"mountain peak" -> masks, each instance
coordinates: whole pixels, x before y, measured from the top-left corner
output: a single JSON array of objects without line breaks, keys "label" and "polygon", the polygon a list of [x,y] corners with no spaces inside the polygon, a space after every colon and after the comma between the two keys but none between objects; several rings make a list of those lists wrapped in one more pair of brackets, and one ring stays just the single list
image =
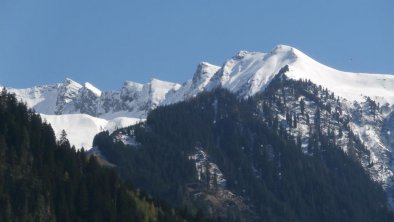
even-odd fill
[{"label": "mountain peak", "polygon": [[143,84],[131,81],[125,81],[122,88],[123,89],[131,90],[136,91],[141,91],[143,87]]},{"label": "mountain peak", "polygon": [[200,62],[197,67],[197,69],[203,69],[213,67],[221,68],[217,66],[204,61],[202,62]]},{"label": "mountain peak", "polygon": [[279,45],[276,45],[273,51],[293,51],[295,48],[294,47],[282,44],[277,44]]},{"label": "mountain peak", "polygon": [[171,82],[170,82],[162,80],[155,78],[151,78],[149,83],[153,84],[160,83],[173,83]]},{"label": "mountain peak", "polygon": [[70,78],[66,77],[63,83],[63,85],[68,87],[70,86],[74,88],[81,88],[82,86],[82,85],[75,81]]},{"label": "mountain peak", "polygon": [[250,52],[245,50],[241,50],[235,54],[232,58],[233,59],[238,60],[243,59],[246,55],[250,53]]},{"label": "mountain peak", "polygon": [[205,85],[207,84],[207,80],[208,82],[212,77],[220,68],[219,66],[213,65],[209,63],[205,62],[200,62],[202,63],[199,63],[195,72],[192,80],[193,84],[201,84],[201,83]]},{"label": "mountain peak", "polygon": [[102,93],[101,90],[100,90],[94,86],[90,83],[89,82],[85,82],[84,87],[85,88],[92,92],[94,94],[98,97],[100,97]]},{"label": "mountain peak", "polygon": [[286,45],[278,45],[266,56],[277,56],[283,60],[289,60],[294,61],[298,58],[301,57],[306,56],[306,55],[297,49],[293,47]]},{"label": "mountain peak", "polygon": [[149,83],[151,89],[161,89],[159,90],[168,89],[177,89],[181,86],[179,84],[167,81],[160,80],[155,78],[152,78]]},{"label": "mountain peak", "polygon": [[[241,97],[248,97],[264,90],[269,83],[283,67],[288,66],[287,77],[294,79],[307,79],[330,90],[339,96],[351,101],[355,100],[359,101],[367,96],[383,104],[387,103],[394,104],[394,76],[386,75],[342,72],[321,64],[297,49],[291,46],[280,44],[267,53],[242,50],[228,60],[220,67],[204,62],[198,64],[192,79],[187,81],[182,85],[153,78],[148,83],[144,84],[126,81],[120,91],[106,92],[106,109],[100,110],[101,114],[114,110],[107,107],[115,107],[117,111],[127,108],[128,113],[134,110],[148,110],[149,105],[142,106],[141,104],[153,104],[158,105],[162,102],[168,104],[196,96],[199,92],[211,90],[218,87],[225,88]],[[90,83],[81,84],[67,77],[62,83],[49,87],[33,88],[19,91],[20,97],[25,99],[34,108],[41,110],[48,110],[39,108],[37,104],[50,104],[61,108],[53,108],[49,110],[57,110],[61,113],[71,113],[76,112],[71,101],[77,101],[79,94],[88,92],[93,95],[93,99],[101,96],[102,92]],[[136,104],[144,108],[129,108]],[[101,107],[101,102],[96,105]]]},{"label": "mountain peak", "polygon": [[69,78],[56,85],[36,87],[25,89],[9,89],[32,108],[44,114],[75,114],[84,113],[109,120],[116,117],[126,117],[145,118],[149,110],[161,105],[166,105],[192,98],[202,91],[209,91],[218,87],[224,88],[243,98],[247,98],[265,90],[272,80],[284,67],[288,66],[288,70],[285,74],[288,78],[298,80],[308,80],[329,90],[336,95],[349,101],[362,101],[367,96],[383,105],[387,103],[394,105],[394,75],[369,74],[342,72],[321,64],[297,49],[286,45],[278,45],[267,53],[241,50],[234,56],[229,59],[220,67],[204,62],[199,63],[192,79],[187,81],[182,85],[152,78],[148,83],[142,84],[129,81],[125,82],[120,90],[106,92],[102,92],[90,83],[81,84]]}]

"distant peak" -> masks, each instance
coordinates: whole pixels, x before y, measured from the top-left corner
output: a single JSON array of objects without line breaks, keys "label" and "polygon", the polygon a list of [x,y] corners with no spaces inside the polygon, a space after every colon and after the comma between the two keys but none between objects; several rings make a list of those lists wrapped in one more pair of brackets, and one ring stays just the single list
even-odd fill
[{"label": "distant peak", "polygon": [[297,49],[291,46],[280,44],[282,45],[277,45],[270,53],[266,54],[266,59],[268,58],[272,58],[274,57],[282,61],[286,61],[286,60],[291,63],[301,59],[309,58],[309,57]]},{"label": "distant peak", "polygon": [[286,45],[277,45],[271,52],[271,54],[289,54],[293,55],[294,54],[295,56],[295,51],[293,47]]},{"label": "distant peak", "polygon": [[152,78],[150,82],[149,83],[150,88],[153,90],[162,89],[166,89],[167,91],[171,89],[177,89],[181,86],[179,84],[171,82],[159,80],[159,79]]},{"label": "distant peak", "polygon": [[82,86],[82,85],[75,81],[71,79],[66,77],[63,83],[65,86],[70,86],[70,85],[74,86],[78,88],[81,88]]},{"label": "distant peak", "polygon": [[154,78],[151,78],[150,81],[150,83],[156,83],[167,82],[165,81]]},{"label": "distant peak", "polygon": [[243,59],[246,55],[250,53],[249,51],[244,50],[240,50],[240,51],[236,53],[237,54],[233,56],[233,59],[237,59],[238,60]]},{"label": "distant peak", "polygon": [[89,82],[85,82],[84,87],[85,88],[89,90],[97,96],[100,97],[102,93],[101,90],[100,90],[94,86],[90,83]]},{"label": "distant peak", "polygon": [[211,64],[207,62],[200,62],[198,65],[198,67],[204,68],[207,67],[218,67],[218,66]]},{"label": "distant peak", "polygon": [[295,58],[304,57],[304,58],[307,57],[309,58],[309,56],[308,56],[296,48],[291,46],[280,44],[281,45],[277,45],[271,52],[271,54],[287,54],[287,56]]},{"label": "distant peak", "polygon": [[131,81],[125,81],[123,85],[123,88],[138,90],[142,90],[143,86],[143,84]]},{"label": "distant peak", "polygon": [[155,78],[151,78],[150,83],[151,84],[177,84],[172,82],[160,80]]},{"label": "distant peak", "polygon": [[199,73],[208,72],[212,72],[212,71],[216,72],[216,71],[221,68],[220,67],[209,63],[207,62],[200,62],[197,67],[196,74]]},{"label": "distant peak", "polygon": [[275,50],[290,51],[294,49],[292,46],[284,45],[285,44],[280,44],[276,46],[275,46],[274,50]]},{"label": "distant peak", "polygon": [[205,62],[202,62],[198,64],[198,65],[192,80],[195,84],[201,81],[205,81],[210,79],[220,68],[219,66],[213,65],[209,63]]}]

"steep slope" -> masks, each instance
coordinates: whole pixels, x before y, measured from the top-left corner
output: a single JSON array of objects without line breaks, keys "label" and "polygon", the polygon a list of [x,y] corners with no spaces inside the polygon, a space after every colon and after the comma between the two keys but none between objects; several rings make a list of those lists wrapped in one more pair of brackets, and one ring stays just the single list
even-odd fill
[{"label": "steep slope", "polygon": [[[393,159],[394,145],[394,114],[393,110],[394,100],[394,76],[390,75],[343,72],[326,66],[314,60],[295,48],[283,45],[279,45],[267,53],[241,51],[227,61],[220,67],[206,63],[199,64],[192,79],[181,85],[153,79],[149,83],[143,84],[126,81],[120,90],[103,92],[88,83],[80,84],[68,78],[62,83],[25,89],[8,89],[16,94],[17,98],[25,102],[30,107],[41,113],[56,129],[57,135],[64,127],[69,133],[73,144],[87,146],[91,145],[92,134],[101,130],[119,128],[129,124],[133,124],[139,119],[145,119],[149,112],[162,105],[168,105],[191,99],[202,93],[220,88],[225,88],[240,98],[247,99],[265,92],[280,73],[284,79],[319,85],[315,87],[308,86],[312,91],[305,94],[303,98],[293,96],[285,97],[286,105],[270,104],[278,116],[278,121],[285,122],[291,115],[300,114],[299,98],[305,102],[304,107],[309,109],[309,119],[315,115],[314,110],[321,103],[340,110],[340,117],[326,113],[326,121],[333,124],[332,130],[336,130],[335,139],[340,147],[350,156],[355,156],[374,180],[379,182],[385,189],[394,208],[394,163]],[[307,124],[307,116],[300,117],[299,126],[295,128],[289,127],[289,133],[295,136],[302,133],[301,140],[306,141],[302,147],[307,150],[309,141],[308,128],[314,126],[313,121]],[[327,129],[322,131],[325,136],[329,136]],[[70,120],[81,124],[69,124]],[[286,93],[286,89],[276,95],[278,97],[280,93]],[[322,97],[317,98],[312,94],[317,94]],[[286,95],[292,94],[292,88]],[[330,98],[333,92],[336,98]],[[356,144],[359,149],[352,149]],[[125,140],[131,143],[135,140]],[[192,158],[196,154],[190,154]],[[118,121],[120,117],[123,121]]]},{"label": "steep slope", "polygon": [[[48,115],[77,114],[85,114],[110,121],[115,118],[122,117],[145,119],[149,111],[161,105],[173,104],[191,98],[204,91],[209,91],[219,87],[225,88],[243,98],[247,98],[263,91],[282,68],[287,66],[288,70],[285,75],[289,78],[297,80],[301,79],[310,80],[314,83],[328,89],[332,92],[351,103],[355,101],[362,102],[368,97],[382,105],[391,106],[394,102],[394,75],[368,74],[344,72],[333,69],[319,63],[293,47],[283,45],[279,45],[270,52],[266,53],[241,51],[227,61],[220,67],[203,62],[198,65],[193,78],[181,85],[154,79],[148,83],[142,84],[126,81],[120,91],[113,91],[103,92],[89,83],[81,84],[67,78],[63,83],[24,89],[18,89],[6,88],[11,92],[15,93],[18,98],[26,103],[29,107],[34,108],[37,112]],[[90,136],[83,143],[90,144]],[[81,143],[74,143],[73,137],[70,141],[75,144]]]},{"label": "steep slope", "polygon": [[[79,90],[82,88],[82,85],[68,78],[66,78],[66,79],[62,84],[58,84],[57,95],[56,103],[50,105],[55,108],[55,112],[54,113],[50,112],[46,112],[45,110],[36,109],[36,108],[37,107],[33,107],[37,112],[45,114],[60,114],[70,112],[73,110],[71,103],[77,98]],[[17,91],[16,93],[15,91],[16,95],[18,95]]]},{"label": "steep slope", "polygon": [[290,78],[297,79],[309,79],[314,83],[328,89],[337,95],[350,101],[357,101],[359,102],[364,101],[365,97],[369,97],[377,102],[381,104],[389,103],[390,105],[394,104],[394,76],[392,75],[358,73],[345,72],[339,71],[321,64],[312,59],[296,49],[288,47],[284,47],[285,49],[293,52],[296,58],[294,62],[289,64],[289,72],[285,74]]},{"label": "steep slope", "polygon": [[201,62],[197,67],[197,69],[193,76],[192,80],[187,81],[177,90],[170,91],[163,102],[163,104],[171,104],[191,98],[206,90],[207,85],[208,85],[212,78],[215,74],[220,68],[220,67],[210,64],[206,62]]},{"label": "steep slope", "polygon": [[[352,155],[345,154],[340,147],[342,142],[337,143],[332,137],[335,127],[327,129],[326,124],[325,99],[319,99],[325,91],[310,83],[288,82],[285,89],[276,77],[264,94],[245,101],[222,89],[200,95],[192,99],[172,105],[160,107],[150,112],[146,122],[117,131],[111,135],[107,132],[100,133],[95,138],[94,144],[108,161],[116,165],[119,173],[125,178],[135,181],[136,186],[145,188],[152,196],[168,201],[174,205],[191,210],[200,208],[205,212],[223,217],[226,221],[390,221],[394,219],[390,211],[385,197],[380,186],[372,181]],[[281,109],[288,110],[286,106],[298,100],[292,99],[297,93],[300,99],[309,95],[309,88],[319,90],[315,100],[307,100],[302,120],[291,120],[291,127],[288,119],[279,117],[282,113]],[[292,133],[298,123],[303,128],[305,116],[318,108],[323,110],[311,116],[311,127],[309,140],[307,147],[303,148],[303,136],[298,140]],[[349,129],[344,129],[343,134],[355,147],[349,147],[349,153],[364,156],[364,147],[353,138]],[[288,93],[289,100],[287,104],[282,96]],[[332,116],[339,115],[339,110],[333,109]],[[308,93],[301,93],[305,88]]]},{"label": "steep slope", "polygon": [[84,152],[77,152],[71,148],[67,139],[63,137],[56,141],[52,130],[49,125],[42,122],[40,117],[24,105],[20,103],[11,95],[3,91],[0,96],[0,221],[10,222],[25,221],[55,221],[64,222],[87,221],[172,221],[194,221],[194,218],[181,216],[177,211],[158,203],[121,181],[112,169],[103,168],[99,166],[95,158],[88,158]]},{"label": "steep slope", "polygon": [[328,89],[337,95],[352,101],[361,101],[367,96],[382,104],[386,103],[393,104],[394,100],[394,76],[377,74],[354,73],[339,71],[321,64],[306,55],[300,51],[292,47],[283,45],[279,45],[274,50],[269,53],[250,52],[242,51],[224,64],[208,84],[208,88],[212,89],[220,86],[229,90],[243,97],[251,96],[264,90],[265,88],[274,77],[283,67],[288,66],[289,69],[285,76],[296,80],[301,79],[310,80],[314,83]]},{"label": "steep slope", "polygon": [[175,91],[179,89],[179,84],[153,79],[148,83],[142,84],[126,81],[120,91],[113,91],[103,92],[88,82],[82,85],[68,78],[62,83],[35,87],[23,89],[16,89],[7,87],[8,91],[15,94],[18,99],[26,103],[28,107],[35,109],[37,112],[48,115],[77,114],[87,114],[92,116],[109,120],[118,117],[142,118],[146,117],[147,112],[153,109],[162,103],[166,98],[166,94],[170,91]]},{"label": "steep slope", "polygon": [[181,101],[195,96],[200,92],[214,89],[218,87],[225,88],[238,95],[246,98],[264,90],[270,82],[283,67],[288,66],[289,69],[285,76],[294,79],[307,79],[318,85],[328,89],[337,95],[350,101],[362,101],[366,96],[382,104],[394,104],[394,76],[390,75],[377,74],[355,73],[339,71],[319,63],[295,48],[283,45],[279,45],[270,52],[266,53],[241,51],[227,61],[220,67],[204,62],[199,64],[192,80],[186,81],[183,85],[152,79],[148,84],[140,84],[127,81],[119,91],[102,92],[88,82],[82,85],[70,79],[66,79],[64,83],[23,89],[6,88],[11,92],[15,93],[17,97],[26,102],[29,107],[34,108],[39,112],[45,114],[68,114],[83,113],[97,117],[112,118],[122,116],[137,118],[145,118],[148,111],[162,104],[169,104]]},{"label": "steep slope", "polygon": [[55,84],[53,85],[38,86],[34,87],[25,89],[19,89],[7,88],[8,91],[15,94],[17,99],[24,102],[30,108],[34,108],[37,112],[44,113],[55,113],[57,109],[56,104],[57,103],[58,91],[62,84]]},{"label": "steep slope", "polygon": [[106,130],[112,131],[119,128],[134,124],[144,118],[149,111],[160,105],[166,97],[167,92],[178,89],[181,85],[154,79],[144,85],[127,81],[120,91],[102,92],[90,83],[86,83],[82,85],[68,78],[63,83],[24,89],[18,89],[6,88],[12,93],[14,93],[19,100],[24,102],[31,108],[42,114],[42,117],[55,128],[56,136],[59,137],[62,130],[66,130],[69,136],[71,143],[78,148],[90,149],[94,135],[101,131]]},{"label": "steep slope", "polygon": [[85,114],[74,114],[54,115],[50,115],[40,114],[44,121],[48,122],[54,130],[56,138],[60,138],[63,129],[66,131],[69,139],[75,147],[80,148],[90,149],[92,146],[93,139],[95,135],[102,131],[107,130],[110,132],[112,132],[118,129],[133,125],[143,120],[140,119],[125,117],[119,117],[109,120],[93,117],[89,115]]}]

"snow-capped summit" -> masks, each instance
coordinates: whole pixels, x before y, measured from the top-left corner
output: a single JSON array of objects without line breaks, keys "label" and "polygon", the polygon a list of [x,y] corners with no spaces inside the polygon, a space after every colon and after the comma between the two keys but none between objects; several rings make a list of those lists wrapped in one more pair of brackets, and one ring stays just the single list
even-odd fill
[{"label": "snow-capped summit", "polygon": [[347,99],[350,101],[360,101],[364,99],[364,97],[368,97],[382,104],[388,103],[392,105],[394,104],[394,75],[380,74],[354,73],[341,71],[331,68],[316,61],[295,48],[292,48],[293,52],[296,56],[295,60],[289,63],[289,72],[285,74],[290,78],[299,79],[308,79],[317,85],[321,85],[339,96]]},{"label": "snow-capped summit", "polygon": [[288,77],[294,79],[308,79],[314,83],[328,89],[336,95],[351,101],[363,101],[367,96],[382,104],[394,105],[394,76],[390,75],[354,73],[339,71],[319,63],[295,48],[284,45],[277,45],[270,53],[240,51],[229,59],[220,67],[202,61],[197,67],[192,79],[180,84],[153,79],[145,84],[126,81],[119,90],[103,92],[88,82],[82,85],[71,79],[67,78],[61,83],[51,85],[39,86],[26,89],[20,89],[6,88],[11,92],[15,93],[18,98],[26,103],[29,107],[34,108],[37,112],[48,115],[85,114],[110,121],[115,118],[123,117],[130,118],[144,119],[149,111],[160,105],[171,104],[191,98],[203,91],[209,91],[218,87],[223,87],[243,98],[249,97],[264,90],[275,76],[287,65],[288,69],[284,74]]},{"label": "snow-capped summit", "polygon": [[303,53],[296,48],[284,45],[277,45],[271,52],[267,53],[241,51],[230,59],[226,61],[216,74],[211,79],[207,86],[208,90],[218,87],[223,87],[243,97],[251,96],[264,90],[269,83],[283,67],[288,66],[289,70],[286,74],[289,78],[298,79],[309,79],[314,83],[328,89],[338,95],[351,101],[355,100],[360,101],[367,96],[383,104],[385,103],[394,104],[394,76],[390,75],[358,73],[354,73],[339,71],[319,63]]},{"label": "snow-capped summit", "polygon": [[[392,159],[394,136],[393,132],[394,112],[394,75],[355,73],[340,71],[319,63],[296,48],[284,45],[278,45],[268,53],[240,51],[229,59],[221,66],[216,66],[202,61],[197,67],[192,79],[180,84],[154,79],[144,84],[126,81],[119,90],[107,91],[101,91],[88,82],[82,85],[68,78],[61,83],[34,87],[26,89],[20,89],[6,88],[30,107],[41,113],[42,117],[51,124],[58,137],[63,128],[70,136],[70,142],[79,148],[83,146],[89,150],[95,134],[103,130],[114,130],[140,121],[144,121],[149,111],[159,106],[171,104],[192,98],[204,91],[210,91],[219,87],[227,89],[241,98],[247,98],[265,90],[276,76],[280,73],[291,79],[300,80],[310,80],[313,84],[320,85],[339,97],[332,100],[342,105],[341,111],[348,121],[345,131],[351,129],[357,137],[363,143],[370,154],[370,161],[362,166],[372,165],[368,170],[374,180],[381,182],[385,188],[394,189],[394,167]],[[378,113],[368,111],[372,100],[381,103],[376,105],[380,109]],[[299,135],[307,135],[304,130],[309,126],[305,126]],[[346,153],[346,142],[342,147]],[[394,197],[391,201],[394,207]],[[297,99],[293,103],[300,103]],[[315,110],[309,110],[311,114]]]},{"label": "snow-capped summit", "polygon": [[263,90],[272,79],[279,71],[279,70],[292,61],[287,53],[272,51],[274,52],[268,54],[257,52],[250,52],[242,51],[225,63],[218,72],[218,76],[208,85],[212,88],[219,86],[226,88],[235,93],[243,97],[247,97],[255,94]]},{"label": "snow-capped summit", "polygon": [[134,94],[135,95],[133,100],[128,101],[126,105],[129,110],[133,112],[133,116],[131,117],[145,118],[148,111],[160,105],[165,100],[167,95],[169,91],[175,91],[179,89],[180,85],[175,83],[160,80],[156,79],[152,79],[149,83],[143,85],[141,89]]},{"label": "snow-capped summit", "polygon": [[175,83],[164,81],[156,79],[152,79],[148,85],[146,86],[149,87],[149,94],[152,105],[153,106],[155,107],[159,105],[164,99],[165,101],[166,94],[171,90],[177,91],[180,87],[180,85]]},{"label": "snow-capped summit", "polygon": [[102,93],[101,90],[100,90],[91,84],[92,83],[87,82],[84,84],[84,88],[88,89],[90,91],[98,97],[100,97]]},{"label": "snow-capped summit", "polygon": [[66,77],[63,83],[63,85],[71,88],[76,88],[78,89],[82,87],[82,85],[75,81],[67,77]]},{"label": "snow-capped summit", "polygon": [[141,91],[143,87],[143,84],[138,83],[131,81],[125,81],[123,85],[122,90],[124,89],[125,90],[133,91],[133,92],[137,91]]},{"label": "snow-capped summit", "polygon": [[193,76],[192,81],[195,86],[200,85],[198,84],[206,85],[207,83],[212,77],[220,68],[221,67],[216,66],[206,62],[202,62],[198,64],[196,71]]},{"label": "snow-capped summit", "polygon": [[241,50],[233,56],[232,59],[236,60],[240,60],[244,58],[249,52],[245,50]]},{"label": "snow-capped summit", "polygon": [[195,96],[202,91],[211,90],[218,87],[223,87],[235,93],[241,97],[248,97],[264,90],[271,81],[283,67],[288,66],[288,71],[284,74],[291,79],[308,79],[319,85],[350,101],[361,101],[365,97],[369,97],[381,103],[394,104],[394,76],[390,75],[354,73],[339,71],[319,63],[295,48],[284,45],[278,45],[268,53],[240,51],[228,60],[220,67],[202,61],[197,67],[192,79],[187,81],[181,85],[156,79],[144,84],[126,81],[119,91],[103,92],[88,82],[82,85],[73,80],[68,78],[62,83],[25,89],[9,89],[29,106],[44,114],[70,114],[83,113],[106,119],[125,116],[144,119],[148,111],[160,105],[178,102]]},{"label": "snow-capped summit", "polygon": [[134,100],[138,97],[138,93],[140,93],[141,92],[143,88],[143,84],[138,83],[130,81],[125,81],[121,90],[120,95],[121,99],[124,101],[130,101]]},{"label": "snow-capped summit", "polygon": [[199,63],[195,72],[192,79],[187,81],[180,86],[179,89],[170,91],[163,102],[163,104],[170,104],[185,100],[186,99],[194,97],[199,93],[203,91],[209,89],[206,89],[207,85],[220,68],[219,66],[216,66],[206,62]]}]

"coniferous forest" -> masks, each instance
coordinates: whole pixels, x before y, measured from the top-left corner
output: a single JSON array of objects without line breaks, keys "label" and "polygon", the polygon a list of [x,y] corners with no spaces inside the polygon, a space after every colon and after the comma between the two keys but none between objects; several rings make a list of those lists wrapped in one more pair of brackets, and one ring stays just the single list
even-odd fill
[{"label": "coniferous forest", "polygon": [[394,0],[336,1],[191,0],[119,1],[97,0],[0,0],[0,222],[394,222]]},{"label": "coniferous forest", "polygon": [[[94,145],[102,155],[96,158],[83,150],[78,151],[67,142],[66,131],[57,141],[50,125],[42,121],[40,117],[4,90],[0,93],[0,221],[204,221],[208,220],[231,221],[393,221],[394,217],[388,206],[386,198],[380,185],[372,181],[356,159],[343,152],[329,135],[322,133],[320,112],[328,107],[313,95],[304,94],[317,102],[315,128],[311,133],[312,142],[307,145],[307,154],[302,149],[302,143],[287,131],[277,117],[276,109],[285,103],[285,97],[276,97],[276,92],[284,96],[284,83],[296,94],[308,88],[319,89],[307,82],[283,82],[276,78],[264,94],[245,100],[240,99],[223,89],[206,92],[190,100],[172,105],[160,107],[150,112],[146,122],[116,131],[112,134],[103,131],[94,138]],[[205,166],[197,168],[195,155],[202,152],[206,155]],[[133,142],[127,145],[118,138],[120,134],[129,136]],[[288,125],[297,125],[297,119],[289,114],[286,119]],[[111,167],[100,164],[101,158],[109,162]],[[355,150],[363,150],[363,146],[355,144]],[[224,175],[225,183],[219,181],[220,174]],[[220,171],[206,170],[217,167]]]},{"label": "coniferous forest", "polygon": [[[372,181],[357,160],[346,154],[334,143],[334,139],[315,129],[311,132],[312,143],[308,144],[308,153],[302,152],[301,142],[288,133],[275,115],[274,103],[283,104],[283,99],[277,101],[273,93],[278,92],[282,95],[280,79],[273,80],[272,87],[267,89],[267,93],[247,100],[241,100],[225,90],[220,89],[202,94],[185,102],[157,108],[148,114],[147,122],[118,131],[111,135],[107,132],[99,133],[93,142],[109,162],[113,163],[122,177],[133,182],[138,187],[143,188],[154,197],[168,202],[174,206],[193,212],[201,209],[207,214],[220,212],[220,216],[226,221],[376,221],[393,221],[394,217],[388,206],[386,198],[380,185]],[[191,155],[202,149],[208,154],[211,161],[217,164],[226,178],[226,188],[241,199],[250,208],[244,211],[234,201],[226,204],[211,202],[212,196],[221,196],[220,189],[211,189],[209,184],[213,182],[201,178],[216,178],[207,172],[200,178]],[[302,92],[309,87],[320,89],[307,82],[288,82],[293,92]],[[132,145],[127,145],[116,139],[119,134],[131,135],[135,141]],[[261,118],[261,112],[258,105],[263,100],[265,119]],[[205,200],[198,199],[203,193],[210,193]],[[304,95],[319,101],[314,94]],[[290,124],[295,126],[298,119],[294,118]]]},{"label": "coniferous forest", "polygon": [[117,175],[114,170],[100,166],[94,157],[89,158],[83,150],[77,151],[69,143],[64,134],[57,142],[50,124],[43,123],[39,115],[28,109],[13,96],[3,90],[0,95],[0,221],[56,221],[61,222],[92,221],[195,221],[202,219],[182,216],[174,209],[156,201],[129,185],[122,182]]}]

